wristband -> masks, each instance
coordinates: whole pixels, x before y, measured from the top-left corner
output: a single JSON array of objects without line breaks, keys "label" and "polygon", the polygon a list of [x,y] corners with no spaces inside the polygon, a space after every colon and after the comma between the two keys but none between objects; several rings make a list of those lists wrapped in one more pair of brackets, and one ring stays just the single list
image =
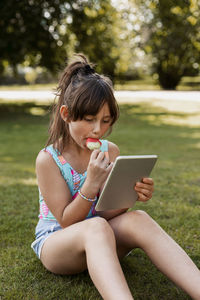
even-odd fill
[{"label": "wristband", "polygon": [[82,198],[90,202],[95,202],[97,200],[97,196],[94,197],[96,198],[88,198],[81,193],[80,189],[79,188],[78,193],[81,197]]}]

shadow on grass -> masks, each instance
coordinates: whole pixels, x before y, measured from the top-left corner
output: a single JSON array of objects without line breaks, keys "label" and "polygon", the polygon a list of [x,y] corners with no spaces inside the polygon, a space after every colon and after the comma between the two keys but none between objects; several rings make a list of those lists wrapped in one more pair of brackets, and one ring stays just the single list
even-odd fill
[{"label": "shadow on grass", "polygon": [[15,103],[0,103],[0,117],[4,119],[7,118],[11,118],[13,115],[17,117],[17,116],[28,115],[37,115],[41,116],[46,114],[49,113],[50,109],[50,107],[51,106],[47,105],[38,104],[34,102],[25,102],[27,103],[20,102],[22,103],[19,102]]},{"label": "shadow on grass", "polygon": [[[0,280],[3,286],[0,296],[5,299],[101,299],[91,281],[87,272],[73,276],[56,276],[45,270],[30,248],[30,245],[34,238],[34,228],[37,222],[38,208],[38,192],[35,177],[34,162],[38,152],[46,142],[49,117],[49,107],[32,103],[16,105],[0,104],[0,111],[1,144],[0,151],[0,167],[3,172],[0,177],[1,221],[1,264]],[[198,266],[200,266],[199,243],[197,228],[199,228],[199,217],[198,210],[200,201],[199,194],[199,167],[197,163],[199,159],[199,128],[192,128],[185,126],[178,126],[163,123],[163,117],[187,118],[187,114],[180,114],[168,112],[162,109],[140,104],[142,105],[126,105],[120,106],[121,116],[119,121],[110,137],[111,140],[119,145],[122,154],[158,154],[159,159],[153,174],[156,182],[156,190],[154,199],[147,205],[137,203],[136,208],[144,209],[158,221],[188,252]],[[121,263],[135,299],[181,299],[190,299],[161,274],[156,269],[141,250],[135,250]]]}]

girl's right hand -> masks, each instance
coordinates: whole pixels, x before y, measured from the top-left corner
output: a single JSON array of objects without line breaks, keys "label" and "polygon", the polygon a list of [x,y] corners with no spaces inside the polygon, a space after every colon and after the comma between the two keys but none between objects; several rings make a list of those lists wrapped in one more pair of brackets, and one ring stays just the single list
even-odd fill
[{"label": "girl's right hand", "polygon": [[113,165],[113,163],[109,163],[109,159],[106,157],[105,153],[99,150],[94,150],[91,155],[87,170],[87,177],[85,183],[86,184],[90,187],[90,190],[93,190],[97,194],[99,190],[107,178],[107,177],[111,170]]}]

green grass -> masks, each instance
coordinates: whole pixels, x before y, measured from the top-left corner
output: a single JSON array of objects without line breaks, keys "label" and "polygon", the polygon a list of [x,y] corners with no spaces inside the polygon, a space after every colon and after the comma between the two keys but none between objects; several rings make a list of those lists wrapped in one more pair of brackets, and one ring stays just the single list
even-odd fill
[{"label": "green grass", "polygon": [[[155,80],[152,76],[148,76],[141,79],[126,81],[117,81],[115,84],[115,90],[129,90],[133,91],[144,90],[161,90],[161,88],[158,83],[158,80]],[[55,83],[44,84],[16,85],[2,85],[0,86],[0,90],[54,90],[57,85],[56,81]],[[196,76],[194,77],[182,77],[181,81],[177,87],[177,90],[188,91],[196,90],[200,91],[200,76]]]},{"label": "green grass", "polygon": [[56,87],[56,83],[50,83],[46,84],[33,84],[21,85],[17,84],[9,85],[2,85],[0,86],[0,90],[51,90],[55,88]]},{"label": "green grass", "polygon": [[[37,222],[38,208],[38,194],[35,176],[34,163],[38,152],[44,145],[47,137],[48,117],[48,106],[41,106],[31,103],[18,105],[0,104],[0,194],[1,215],[0,230],[0,299],[42,299],[65,299],[69,300],[86,299],[97,300],[101,298],[92,283],[87,272],[72,276],[59,276],[49,273],[41,264],[29,246],[34,238],[34,228]],[[152,175],[155,181],[155,193],[153,199],[146,204],[137,203],[135,208],[145,210],[184,248],[199,268],[200,266],[199,214],[200,208],[199,140],[200,136],[199,127],[178,126],[164,123],[162,118],[185,118],[189,115],[169,112],[146,104],[121,106],[121,118],[113,130],[110,140],[118,144],[122,154],[158,154],[159,159]],[[129,285],[135,299],[168,300],[177,299],[182,300],[190,298],[157,270],[142,251],[136,250],[122,261],[122,266]],[[32,113],[38,112],[42,115]]]},{"label": "green grass", "polygon": [[[156,80],[151,76],[149,76],[144,78],[135,80],[128,81],[116,82],[115,86],[115,90],[128,90],[132,91],[145,90],[162,90],[158,83],[158,80]],[[200,76],[195,76],[197,77],[183,77],[180,82],[176,89],[180,91],[185,91],[200,90]]]}]

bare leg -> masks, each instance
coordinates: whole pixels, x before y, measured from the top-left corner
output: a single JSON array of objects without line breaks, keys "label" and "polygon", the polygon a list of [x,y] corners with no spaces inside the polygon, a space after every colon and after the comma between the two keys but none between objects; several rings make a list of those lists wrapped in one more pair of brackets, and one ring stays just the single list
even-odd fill
[{"label": "bare leg", "polygon": [[80,272],[87,268],[92,279],[96,287],[99,291],[104,300],[109,300],[122,299],[126,300],[133,299],[129,289],[122,270],[119,261],[116,251],[116,245],[114,233],[107,221],[102,218],[99,217],[81,222],[68,227],[53,234],[45,242],[41,254],[41,260],[45,267],[52,272],[62,274],[71,274]]},{"label": "bare leg", "polygon": [[118,253],[120,257],[127,252],[136,247],[143,249],[152,261],[157,267],[161,271],[175,283],[188,293],[193,299],[200,299],[200,272],[193,262],[181,247],[154,221],[145,212],[139,211],[125,213],[109,221],[109,222],[114,231],[118,248]]}]

